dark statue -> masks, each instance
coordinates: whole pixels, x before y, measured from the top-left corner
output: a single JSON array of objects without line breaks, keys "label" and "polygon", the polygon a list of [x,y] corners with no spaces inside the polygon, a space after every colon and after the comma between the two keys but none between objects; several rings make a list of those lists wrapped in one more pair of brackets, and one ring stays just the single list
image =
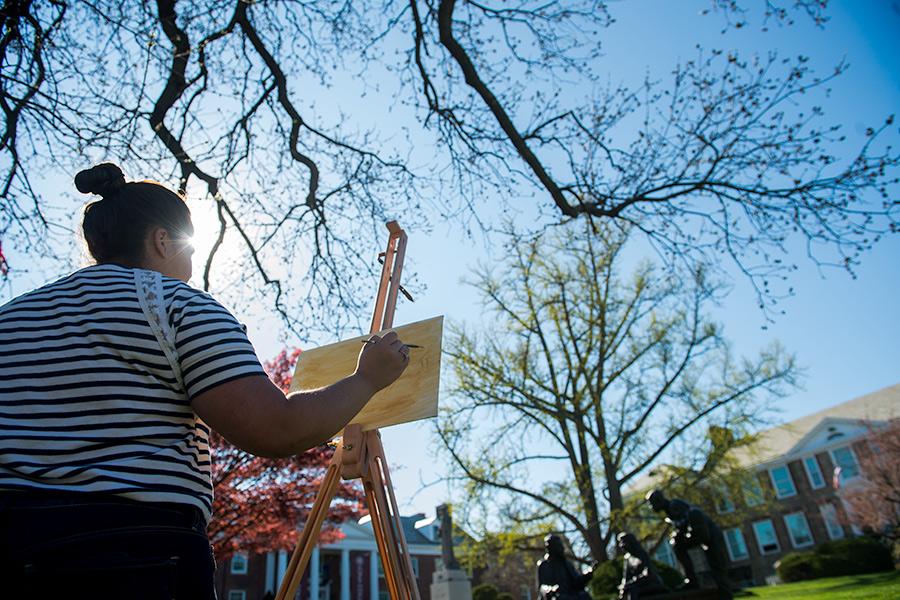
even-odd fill
[{"label": "dark statue", "polygon": [[727,574],[727,558],[725,541],[722,531],[706,513],[680,499],[667,499],[661,490],[654,490],[646,496],[653,510],[666,513],[665,520],[676,528],[670,539],[674,552],[685,573],[685,588],[700,588],[699,581],[689,554],[689,549],[699,547],[703,550],[718,592],[718,598],[730,600],[732,595]]},{"label": "dark statue", "polygon": [[584,573],[579,572],[565,556],[564,548],[562,540],[559,536],[551,534],[544,537],[546,552],[542,560],[538,561],[538,594],[540,600],[590,600],[590,595],[585,591],[585,587],[592,577],[594,571],[590,570]]},{"label": "dark statue", "polygon": [[440,521],[439,531],[441,540],[442,561],[444,570],[458,570],[460,566],[454,555],[453,544],[452,522],[449,505],[443,504],[436,507],[436,514]]},{"label": "dark statue", "polygon": [[619,600],[638,600],[666,593],[668,589],[663,582],[649,555],[632,533],[622,532],[617,535],[617,546],[623,553],[623,579],[619,586]]}]

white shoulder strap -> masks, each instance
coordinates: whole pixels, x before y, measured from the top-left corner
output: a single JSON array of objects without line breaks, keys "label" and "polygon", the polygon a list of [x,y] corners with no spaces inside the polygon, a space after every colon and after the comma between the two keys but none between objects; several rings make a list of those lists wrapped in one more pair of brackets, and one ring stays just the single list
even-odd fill
[{"label": "white shoulder strap", "polygon": [[184,391],[184,382],[175,347],[175,336],[169,324],[165,309],[161,274],[155,270],[135,269],[134,276],[138,299],[145,316],[165,355],[174,373],[180,388]]}]

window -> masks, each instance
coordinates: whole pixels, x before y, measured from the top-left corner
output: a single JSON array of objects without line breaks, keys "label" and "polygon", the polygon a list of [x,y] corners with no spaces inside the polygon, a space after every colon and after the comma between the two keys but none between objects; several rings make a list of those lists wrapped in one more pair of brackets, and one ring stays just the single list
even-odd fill
[{"label": "window", "polygon": [[844,446],[831,451],[832,458],[835,465],[840,468],[840,477],[841,483],[854,478],[859,475],[859,468],[854,454],[849,446]]},{"label": "window", "polygon": [[754,473],[744,485],[744,499],[747,507],[752,507],[757,506],[763,503],[764,499],[763,491],[759,483],[759,480]]},{"label": "window", "polygon": [[796,495],[796,490],[794,485],[787,465],[783,465],[770,470],[770,474],[777,497],[782,498]]},{"label": "window", "polygon": [[246,600],[246,591],[242,590],[230,590],[228,593],[228,600]]},{"label": "window", "polygon": [[759,549],[762,554],[769,554],[779,552],[780,548],[772,521],[768,519],[756,522],[752,525]]},{"label": "window", "polygon": [[839,519],[836,507],[830,503],[820,505],[819,509],[821,514],[828,534],[830,539],[834,540],[843,538],[845,533]]},{"label": "window", "polygon": [[801,548],[813,545],[813,539],[805,515],[801,512],[797,512],[783,516],[793,547],[797,548]]},{"label": "window", "polygon": [[815,456],[811,456],[804,459],[803,463],[812,489],[819,489],[825,486],[825,482],[818,462]]},{"label": "window", "polygon": [[242,553],[237,553],[232,556],[231,561],[230,572],[233,574],[248,574],[248,564],[247,555]]},{"label": "window", "polygon": [[733,512],[735,509],[735,505],[731,500],[727,490],[724,486],[717,490],[716,501],[716,509],[719,514],[723,514]]},{"label": "window", "polygon": [[412,570],[415,577],[418,578],[420,573],[419,562],[419,561],[418,557],[411,557],[411,560]]},{"label": "window", "polygon": [[745,542],[742,532],[740,528],[731,528],[724,531],[727,544],[727,550],[732,561],[740,560],[747,558],[749,554]]}]

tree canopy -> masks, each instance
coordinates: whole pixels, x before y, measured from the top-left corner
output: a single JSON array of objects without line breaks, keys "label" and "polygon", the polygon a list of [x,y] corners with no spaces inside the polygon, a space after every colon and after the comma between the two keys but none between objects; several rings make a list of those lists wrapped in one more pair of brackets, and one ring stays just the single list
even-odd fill
[{"label": "tree canopy", "polygon": [[754,357],[734,358],[722,330],[707,314],[719,288],[700,270],[681,278],[646,261],[623,273],[627,233],[603,226],[595,235],[587,222],[534,237],[512,236],[506,262],[477,272],[472,283],[484,299],[486,322],[482,331],[456,327],[445,346],[454,381],[439,419],[438,434],[452,466],[449,477],[465,488],[469,507],[491,516],[488,528],[538,535],[550,530],[564,533],[592,560],[605,560],[614,535],[626,524],[624,496],[652,466],[665,459],[708,476],[761,420],[768,400],[782,396],[794,386],[798,372],[793,358],[774,343]]},{"label": "tree canopy", "polygon": [[[250,281],[299,334],[312,322],[334,327],[365,304],[359,293],[371,268],[364,250],[373,246],[387,217],[406,213],[419,226],[446,217],[477,225],[499,206],[542,215],[541,223],[579,218],[628,224],[645,235],[666,261],[697,264],[729,261],[751,278],[764,306],[784,290],[769,287],[793,268],[787,250],[792,239],[806,243],[813,260],[851,267],[879,236],[897,229],[895,132],[888,115],[873,116],[865,143],[850,146],[839,124],[827,120],[827,91],[846,66],[816,74],[807,57],[745,56],[712,48],[699,48],[695,58],[674,64],[669,78],[627,85],[601,54],[603,36],[615,23],[615,5],[597,0],[492,3],[448,0],[307,3],[294,0],[113,2],[109,0],[5,0],[0,15],[0,107],[4,111],[0,137],[0,241],[24,256],[64,255],[59,240],[70,238],[75,202],[46,185],[92,161],[117,160],[131,177],[153,176],[190,191],[195,206],[212,205],[220,228],[202,269],[202,284],[216,293],[236,294],[235,281]],[[732,0],[702,2],[727,29],[803,17],[827,27],[826,1],[762,1],[745,11]],[[229,240],[234,240],[235,257],[224,254]],[[22,268],[13,261],[8,276]]]},{"label": "tree canopy", "polygon": [[[209,524],[208,533],[217,559],[224,560],[235,552],[256,553],[294,548],[299,538],[300,528],[307,519],[334,451],[334,447],[323,445],[293,457],[278,459],[261,458],[240,450],[213,431],[210,438],[213,461],[211,468],[214,491],[213,516]],[[349,519],[357,519],[363,515],[364,492],[358,481],[341,481],[323,525],[320,540],[326,542],[335,540],[340,534],[337,526]],[[300,350],[283,351],[274,359],[263,364],[273,382],[287,392]]]}]

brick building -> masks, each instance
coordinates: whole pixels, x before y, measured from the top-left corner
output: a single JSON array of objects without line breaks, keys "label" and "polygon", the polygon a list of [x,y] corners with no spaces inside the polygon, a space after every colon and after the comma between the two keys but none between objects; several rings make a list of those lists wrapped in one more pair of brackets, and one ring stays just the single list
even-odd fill
[{"label": "brick building", "polygon": [[[743,448],[735,455],[740,466],[755,472],[756,477],[737,499],[719,492],[714,507],[704,507],[724,522],[737,520],[740,524],[724,527],[732,580],[743,585],[762,584],[775,578],[775,561],[788,552],[812,548],[816,545],[860,533],[848,516],[841,498],[842,492],[862,480],[860,459],[871,451],[864,439],[870,429],[900,416],[900,383],[761,432],[754,446]],[[663,544],[656,552],[657,559],[676,567],[675,558],[667,544]],[[645,490],[652,487],[652,478],[645,478],[635,488]],[[698,564],[705,564],[698,555]]]},{"label": "brick building", "polygon": [[[368,516],[357,522],[346,522],[340,528],[344,537],[336,543],[316,546],[295,598],[301,600],[390,600],[378,555],[376,542]],[[291,552],[282,551],[263,554],[237,555],[217,566],[216,589],[219,600],[263,600],[268,592],[274,595],[287,568]],[[432,575],[440,561],[441,551],[437,520],[420,514],[401,518],[421,598],[429,600]],[[311,590],[318,590],[311,595]]]}]

